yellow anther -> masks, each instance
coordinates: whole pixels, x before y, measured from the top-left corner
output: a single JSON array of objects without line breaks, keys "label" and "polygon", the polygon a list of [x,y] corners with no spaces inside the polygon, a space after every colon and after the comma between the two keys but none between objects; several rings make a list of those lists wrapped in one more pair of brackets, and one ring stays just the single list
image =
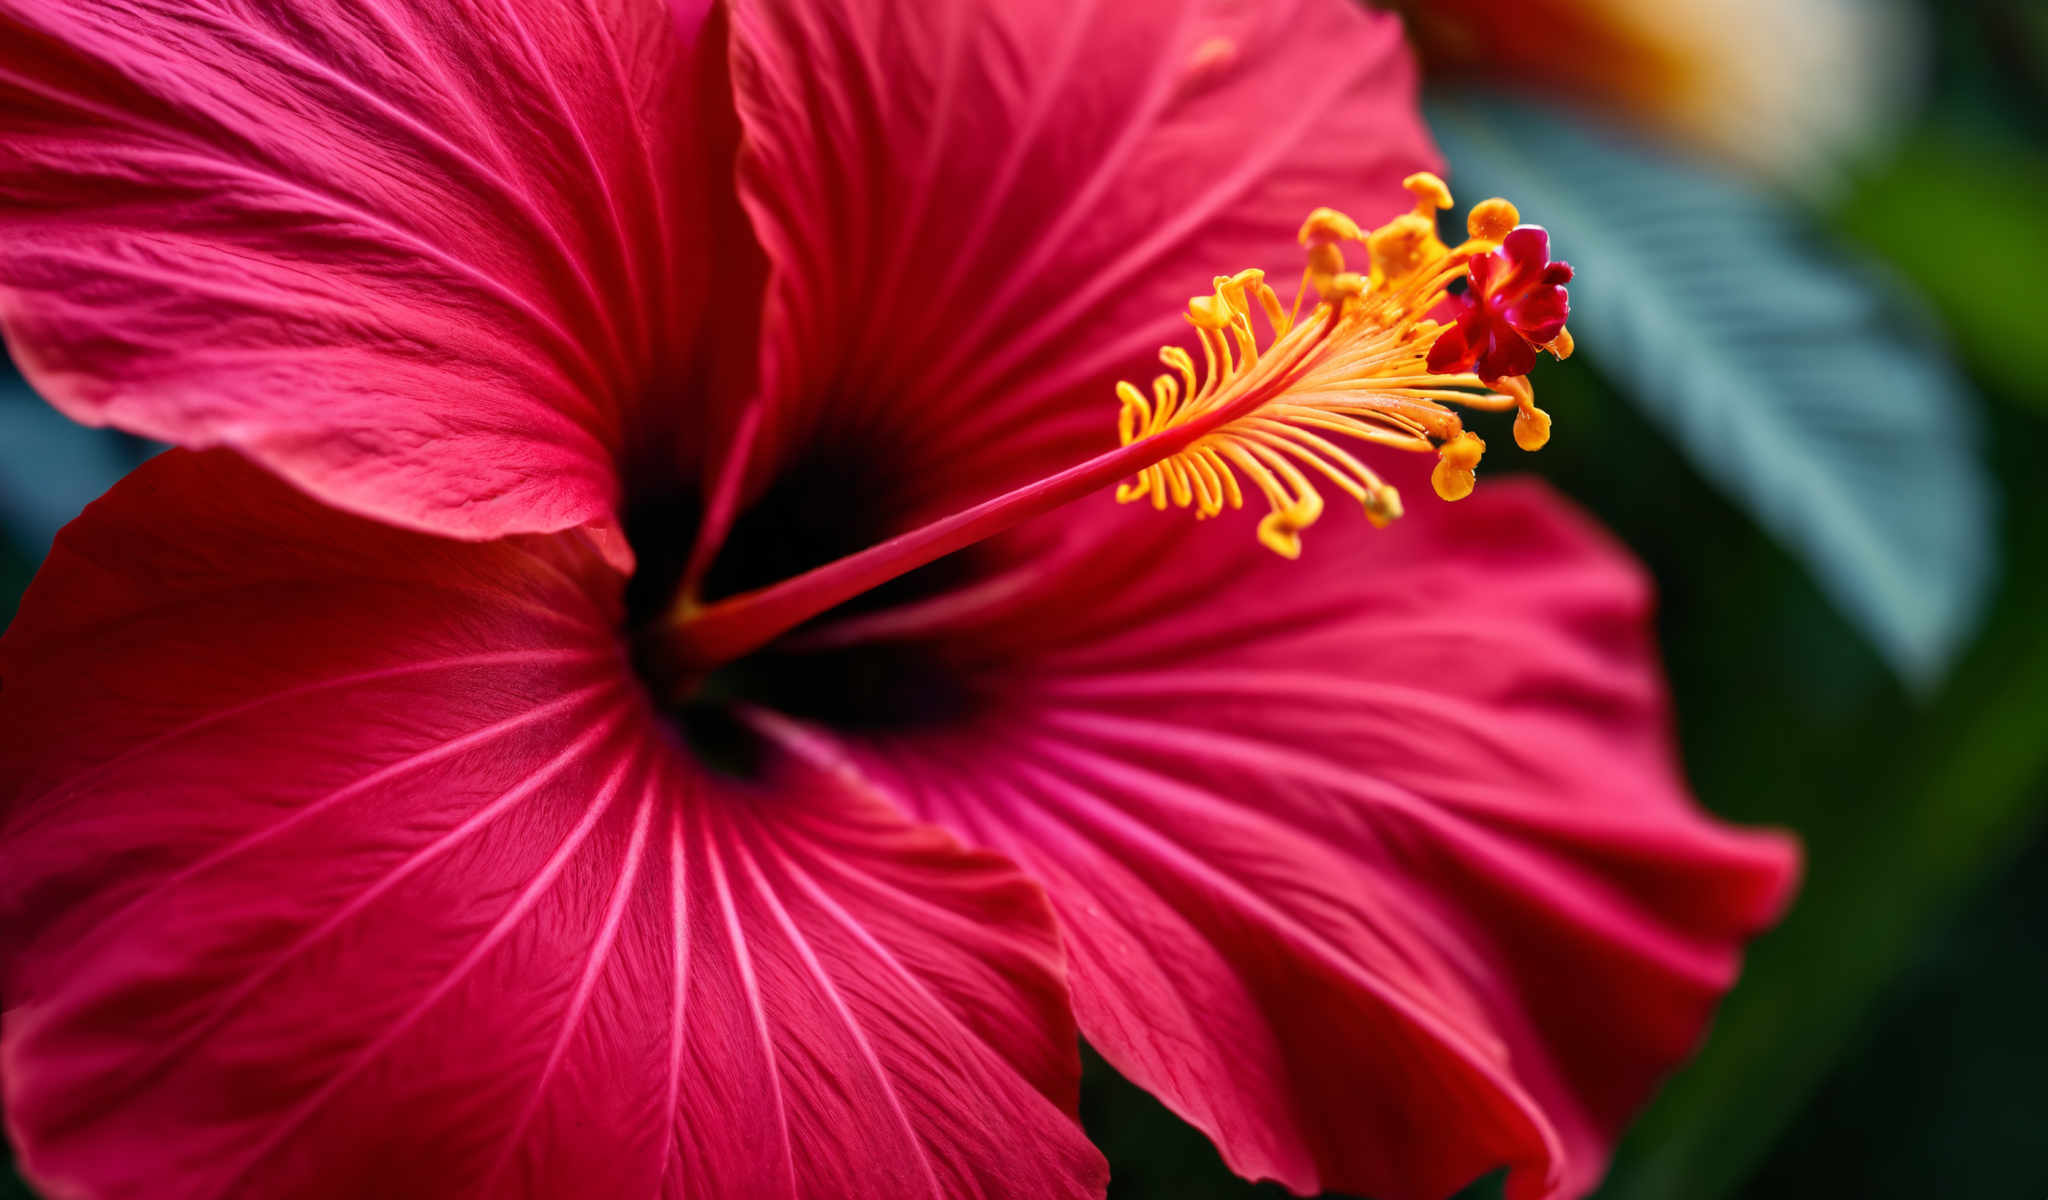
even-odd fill
[{"label": "yellow anther", "polygon": [[1231,307],[1223,297],[1213,294],[1190,298],[1188,318],[1192,323],[1201,329],[1220,330],[1230,327],[1234,323],[1235,315]]},{"label": "yellow anther", "polygon": [[1404,511],[1398,490],[1390,485],[1383,485],[1368,492],[1362,506],[1368,519],[1375,528],[1386,528],[1403,515]]},{"label": "yellow anther", "polygon": [[1255,534],[1260,543],[1290,561],[1300,557],[1302,545],[1299,532],[1312,524],[1319,512],[1303,519],[1299,512],[1275,510],[1262,517]]},{"label": "yellow anther", "polygon": [[1358,241],[1362,239],[1362,230],[1351,218],[1344,214],[1328,207],[1321,207],[1314,210],[1304,222],[1299,235],[1300,244],[1305,247],[1344,241]]},{"label": "yellow anther", "polygon": [[1476,485],[1476,467],[1484,451],[1484,442],[1471,432],[1462,432],[1445,443],[1439,450],[1439,460],[1432,471],[1431,480],[1433,488],[1441,498],[1447,501],[1455,501],[1470,496]]},{"label": "yellow anther", "polygon": [[1518,446],[1525,451],[1536,451],[1542,449],[1549,440],[1551,428],[1551,418],[1546,412],[1532,405],[1519,409],[1513,425],[1513,435]]},{"label": "yellow anther", "polygon": [[1341,251],[1334,243],[1322,243],[1311,247],[1307,258],[1306,279],[1319,292],[1327,291],[1329,281],[1346,270],[1346,263]]},{"label": "yellow anther", "polygon": [[1250,311],[1246,296],[1247,287],[1262,281],[1264,276],[1262,270],[1249,269],[1232,276],[1215,276],[1212,282],[1217,295],[1239,314],[1249,315]]},{"label": "yellow anther", "polygon": [[1250,318],[1255,303],[1279,333],[1284,333],[1289,316],[1281,306],[1272,288],[1265,283],[1265,271],[1252,267],[1229,277],[1215,277],[1216,293],[1239,315]]},{"label": "yellow anther", "polygon": [[1416,200],[1415,214],[1432,220],[1436,211],[1451,208],[1453,201],[1450,191],[1442,179],[1433,173],[1419,172],[1404,178],[1403,186]]},{"label": "yellow anther", "polygon": [[1562,361],[1570,357],[1573,352],[1575,344],[1573,338],[1568,329],[1560,330],[1557,337],[1543,348],[1552,354],[1556,360]]},{"label": "yellow anther", "polygon": [[1265,271],[1254,268],[1242,271],[1227,280],[1221,289],[1236,307],[1249,318],[1251,311],[1250,301],[1255,301],[1264,313],[1276,336],[1284,335],[1290,328],[1293,318],[1280,304],[1277,294],[1265,281]]},{"label": "yellow anther", "polygon": [[1324,300],[1336,306],[1347,300],[1356,299],[1364,293],[1369,285],[1367,278],[1355,272],[1343,272],[1330,279],[1324,293]]},{"label": "yellow anther", "polygon": [[1372,232],[1367,240],[1372,262],[1372,281],[1375,286],[1398,286],[1442,258],[1447,250],[1436,234],[1434,222],[1415,214],[1404,214]]},{"label": "yellow anther", "polygon": [[1537,451],[1548,443],[1551,427],[1551,417],[1535,406],[1533,388],[1526,377],[1511,377],[1491,382],[1493,386],[1511,400],[1517,409],[1513,430],[1517,445],[1526,451]]},{"label": "yellow anther", "polygon": [[[1464,426],[1453,405],[1495,412],[1513,410],[1516,444],[1532,451],[1547,441],[1551,425],[1524,377],[1485,381],[1468,372],[1430,371],[1427,359],[1443,330],[1431,318],[1477,254],[1488,253],[1518,218],[1512,205],[1490,200],[1472,215],[1473,241],[1451,249],[1438,238],[1434,215],[1452,200],[1438,177],[1420,173],[1405,181],[1417,207],[1366,234],[1343,213],[1320,207],[1302,225],[1299,237],[1308,261],[1302,292],[1291,311],[1283,308],[1259,269],[1214,278],[1212,294],[1192,298],[1187,313],[1201,340],[1194,352],[1172,345],[1159,352],[1166,370],[1148,391],[1120,383],[1119,437],[1125,446],[1194,424],[1203,431],[1117,488],[1117,499],[1192,509],[1199,519],[1244,507],[1247,495],[1266,501],[1256,538],[1288,559],[1301,554],[1301,536],[1323,513],[1322,486],[1334,486],[1358,503],[1371,525],[1383,527],[1402,517],[1403,499],[1344,441],[1436,453],[1432,487],[1446,501],[1471,494],[1485,443]],[[1346,269],[1342,242],[1364,242],[1372,258],[1370,276]],[[1561,334],[1550,349],[1568,355],[1571,338]],[[1302,301],[1314,295],[1314,308],[1301,316]]]},{"label": "yellow anther", "polygon": [[1326,207],[1313,210],[1300,229],[1299,241],[1308,250],[1306,281],[1320,293],[1328,293],[1331,280],[1345,272],[1346,262],[1339,244],[1346,241],[1361,241],[1364,235],[1358,226],[1349,216]]},{"label": "yellow anther", "polygon": [[1301,541],[1299,535],[1299,528],[1281,521],[1276,512],[1261,519],[1256,535],[1259,542],[1284,558],[1290,560],[1299,559],[1301,552]]},{"label": "yellow anther", "polygon": [[1476,241],[1498,244],[1521,221],[1516,206],[1504,199],[1494,198],[1479,202],[1468,216],[1467,227],[1469,236]]}]

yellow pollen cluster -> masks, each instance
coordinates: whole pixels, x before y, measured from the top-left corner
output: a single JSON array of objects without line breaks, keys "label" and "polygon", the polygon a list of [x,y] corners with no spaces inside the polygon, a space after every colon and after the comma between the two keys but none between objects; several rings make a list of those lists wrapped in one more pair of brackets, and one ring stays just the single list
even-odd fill
[{"label": "yellow pollen cluster", "polygon": [[[1129,382],[1118,383],[1122,445],[1195,426],[1205,430],[1177,452],[1145,468],[1116,491],[1121,503],[1148,497],[1156,508],[1191,507],[1200,519],[1243,506],[1246,480],[1270,506],[1257,528],[1260,542],[1288,559],[1300,555],[1300,533],[1322,515],[1321,483],[1328,483],[1357,501],[1372,524],[1383,528],[1403,513],[1399,493],[1332,437],[1438,454],[1431,483],[1446,501],[1470,495],[1484,444],[1448,405],[1494,411],[1518,410],[1513,432],[1520,447],[1535,451],[1547,441],[1550,425],[1525,377],[1483,381],[1478,375],[1432,373],[1425,362],[1441,328],[1429,318],[1474,257],[1494,250],[1519,221],[1513,204],[1490,199],[1472,210],[1467,242],[1448,248],[1436,234],[1436,212],[1452,204],[1443,180],[1425,172],[1405,181],[1416,208],[1367,233],[1343,214],[1324,208],[1310,214],[1299,235],[1308,255],[1306,269],[1292,309],[1285,309],[1259,269],[1215,279],[1213,293],[1191,299],[1187,316],[1199,334],[1201,361],[1177,345],[1159,351],[1167,371],[1153,379],[1150,397]],[[1369,275],[1348,270],[1342,246],[1361,242],[1371,255]],[[1568,334],[1548,347],[1561,358],[1571,350]],[[1305,318],[1299,309],[1311,288],[1318,301]],[[1269,330],[1263,347],[1254,323],[1255,314]]]}]

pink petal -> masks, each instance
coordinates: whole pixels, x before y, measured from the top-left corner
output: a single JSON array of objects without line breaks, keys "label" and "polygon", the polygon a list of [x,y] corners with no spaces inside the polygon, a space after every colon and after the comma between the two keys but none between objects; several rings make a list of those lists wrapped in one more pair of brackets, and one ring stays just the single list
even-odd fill
[{"label": "pink petal", "polygon": [[340,507],[466,538],[609,518],[624,427],[655,380],[672,390],[702,307],[709,134],[687,64],[706,0],[679,17],[664,0],[493,1],[289,0],[258,5],[220,0],[5,0],[0,18],[0,327],[37,388],[72,417],[190,446],[233,445]]},{"label": "pink petal", "polygon": [[29,1176],[56,1195],[139,1196],[1071,1196],[1100,1195],[1103,1167],[1072,1121],[1077,1066],[1059,949],[1043,896],[1008,866],[903,819],[873,796],[792,763],[757,784],[713,774],[691,761],[632,684],[612,635],[619,579],[576,534],[454,544],[333,514],[222,451],[154,460],[66,531],[1,645],[0,991],[8,1000],[0,1057],[8,1116]]},{"label": "pink petal", "polygon": [[1301,270],[1294,234],[1311,208],[1330,203],[1378,220],[1409,206],[1400,179],[1437,161],[1415,107],[1415,76],[1395,19],[1344,0],[1245,5],[1221,0],[1048,0],[1044,2],[861,0],[826,5],[734,0],[734,91],[746,137],[741,193],[770,262],[763,372],[763,441],[745,461],[751,491],[791,455],[830,446],[877,461],[922,463],[914,478],[883,472],[903,492],[904,521],[952,509],[1114,445],[1114,380],[1151,377],[1160,345],[1189,341],[1184,305],[1218,273],[1261,265],[1290,280]]},{"label": "pink petal", "polygon": [[1254,544],[1248,517],[1196,524],[1109,505],[1027,533],[1007,589],[991,603],[930,604],[918,635],[979,686],[985,708],[969,728],[844,740],[835,754],[913,811],[1011,857],[1048,886],[1067,938],[1082,1029],[1113,1064],[1212,1136],[1234,1169],[1294,1187],[1432,1200],[1503,1164],[1515,1199],[1584,1195],[1599,1179],[1618,1132],[1671,1066],[1688,1055],[1737,968],[1740,943],[1775,918],[1792,884],[1797,852],[1785,838],[1724,828],[1693,805],[1676,771],[1640,572],[1540,487],[1494,483],[1455,507],[1424,500],[1385,533],[1342,511],[1315,526],[1302,561],[1284,564]]}]

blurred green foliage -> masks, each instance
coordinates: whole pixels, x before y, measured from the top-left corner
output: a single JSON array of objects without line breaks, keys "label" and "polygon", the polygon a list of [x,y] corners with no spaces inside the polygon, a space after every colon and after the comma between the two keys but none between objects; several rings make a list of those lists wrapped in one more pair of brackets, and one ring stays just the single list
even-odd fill
[{"label": "blurred green foliage", "polygon": [[1841,230],[1878,253],[1914,283],[1945,315],[1958,348],[1976,372],[2014,399],[2041,409],[2048,406],[2048,337],[2042,334],[2042,272],[2048,261],[2048,225],[2042,207],[2048,192],[2048,160],[1980,132],[1943,123],[1921,130],[1876,170],[1861,178],[1840,213]]}]

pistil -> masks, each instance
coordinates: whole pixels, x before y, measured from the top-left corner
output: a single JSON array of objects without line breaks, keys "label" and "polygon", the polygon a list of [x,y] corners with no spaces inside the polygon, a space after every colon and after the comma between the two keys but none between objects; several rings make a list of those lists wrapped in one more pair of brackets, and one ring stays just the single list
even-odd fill
[{"label": "pistil", "polygon": [[[1540,347],[1562,359],[1572,348],[1564,327],[1570,266],[1548,260],[1548,235],[1539,227],[1522,225],[1512,204],[1490,199],[1472,210],[1466,242],[1448,248],[1435,235],[1435,215],[1451,201],[1441,179],[1423,173],[1406,181],[1416,208],[1366,235],[1341,213],[1319,208],[1300,231],[1308,262],[1292,309],[1284,308],[1258,269],[1215,278],[1211,293],[1191,299],[1187,316],[1198,335],[1201,362],[1179,345],[1164,347],[1149,396],[1129,382],[1117,386],[1119,448],[788,580],[705,605],[685,590],[660,626],[644,633],[683,690],[694,678],[897,576],[1116,483],[1117,500],[1192,509],[1200,520],[1259,496],[1269,509],[1257,528],[1260,543],[1289,559],[1302,553],[1300,534],[1324,513],[1320,485],[1330,485],[1359,504],[1369,522],[1382,527],[1402,515],[1401,496],[1338,439],[1437,454],[1432,487],[1446,501],[1471,493],[1484,444],[1450,407],[1515,412],[1515,441],[1531,451],[1547,441],[1550,425],[1524,375]],[[1361,242],[1370,253],[1370,274],[1348,271],[1343,246]],[[1305,317],[1299,310],[1312,292],[1316,303]]]}]

